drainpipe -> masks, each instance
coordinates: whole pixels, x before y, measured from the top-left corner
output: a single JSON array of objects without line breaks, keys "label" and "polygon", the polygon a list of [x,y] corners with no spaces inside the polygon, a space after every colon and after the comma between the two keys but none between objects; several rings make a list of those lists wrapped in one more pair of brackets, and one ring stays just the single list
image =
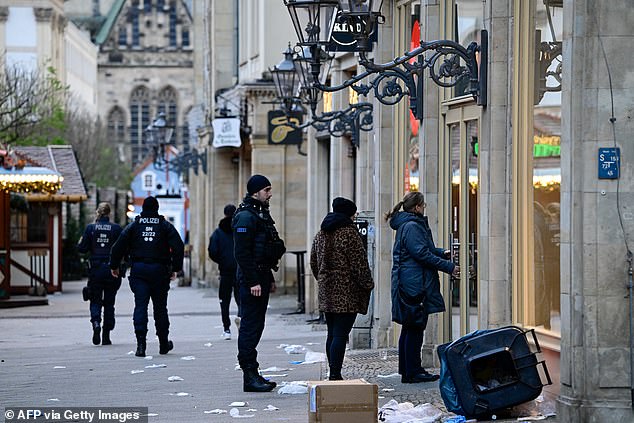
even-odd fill
[{"label": "drainpipe", "polygon": [[634,410],[634,283],[632,280],[632,252],[628,250],[627,253],[627,257],[628,267],[627,271],[628,275],[628,283],[627,287],[629,291],[630,303],[630,395],[632,402],[632,410]]}]

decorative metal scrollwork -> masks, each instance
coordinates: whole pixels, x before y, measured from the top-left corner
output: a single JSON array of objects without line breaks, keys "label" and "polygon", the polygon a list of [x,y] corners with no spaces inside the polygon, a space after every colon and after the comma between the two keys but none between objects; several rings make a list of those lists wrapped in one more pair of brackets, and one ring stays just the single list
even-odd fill
[{"label": "decorative metal scrollwork", "polygon": [[[333,92],[350,87],[360,94],[367,95],[372,89],[376,97],[382,104],[393,105],[397,103],[406,95],[411,97],[410,107],[416,119],[422,119],[422,88],[419,84],[425,69],[429,69],[430,78],[439,86],[448,88],[457,86],[467,78],[470,82],[466,92],[477,98],[486,92],[486,78],[480,78],[477,57],[478,53],[486,52],[486,42],[481,46],[473,42],[466,48],[452,40],[439,40],[428,42],[421,42],[419,47],[390,62],[382,64],[376,64],[373,60],[368,58],[366,52],[360,52],[359,62],[366,70],[336,86],[326,86],[315,79],[314,86],[323,91]],[[379,74],[368,84],[357,84],[363,79],[374,74]],[[486,30],[481,37],[486,38]]]},{"label": "decorative metal scrollwork", "polygon": [[371,131],[373,127],[373,107],[371,103],[364,103],[350,104],[346,109],[338,111],[326,112],[321,115],[313,115],[312,120],[308,121],[301,125],[293,125],[289,120],[288,126],[297,129],[302,129],[311,126],[320,132],[327,131],[331,136],[340,137],[347,134],[350,135],[352,143],[358,148],[359,142],[360,131]]},{"label": "decorative metal scrollwork", "polygon": [[155,148],[153,165],[156,170],[167,170],[182,174],[186,173],[188,169],[192,169],[197,176],[199,164],[204,174],[207,174],[207,160],[206,149],[199,153],[192,151],[186,152],[169,159],[165,159],[164,154],[160,154],[156,148]]}]

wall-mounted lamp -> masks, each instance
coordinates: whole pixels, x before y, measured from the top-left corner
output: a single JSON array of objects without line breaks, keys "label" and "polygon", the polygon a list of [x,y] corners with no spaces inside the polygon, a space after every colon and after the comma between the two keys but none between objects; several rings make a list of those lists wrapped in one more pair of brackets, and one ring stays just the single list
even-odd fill
[{"label": "wall-mounted lamp", "polygon": [[163,111],[157,117],[144,131],[148,142],[152,146],[153,152],[153,164],[156,169],[161,170],[168,170],[176,172],[180,174],[185,173],[189,168],[193,169],[195,174],[198,175],[198,166],[201,165],[203,173],[207,174],[207,166],[206,147],[202,152],[198,153],[194,151],[183,153],[171,157],[167,151],[167,147],[170,143],[174,130],[174,126],[169,124]]},{"label": "wall-mounted lamp", "polygon": [[[360,94],[367,95],[371,90],[380,102],[387,105],[395,105],[406,95],[410,97],[410,108],[417,119],[422,120],[422,80],[425,70],[429,69],[430,76],[437,85],[443,87],[454,87],[467,78],[469,82],[468,92],[476,98],[479,105],[486,105],[487,38],[488,34],[484,29],[481,34],[481,46],[474,42],[466,48],[452,40],[421,41],[419,46],[411,51],[384,64],[375,64],[373,59],[367,58],[367,52],[372,50],[371,33],[377,25],[383,23],[385,19],[381,12],[383,0],[284,0],[297,35],[302,52],[309,52],[310,56],[304,56],[310,64],[312,79],[312,86],[322,91],[333,92],[350,87]],[[331,39],[335,22],[339,14],[339,19],[357,24],[363,21],[362,30],[354,32],[360,63],[366,70],[337,86],[327,86],[320,79],[324,51]],[[370,75],[377,75],[367,84],[356,84]]]}]

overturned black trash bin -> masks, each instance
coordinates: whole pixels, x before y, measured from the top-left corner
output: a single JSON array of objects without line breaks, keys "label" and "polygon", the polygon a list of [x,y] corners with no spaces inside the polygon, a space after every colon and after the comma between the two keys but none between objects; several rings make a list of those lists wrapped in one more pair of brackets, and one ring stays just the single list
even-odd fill
[{"label": "overturned black trash bin", "polygon": [[[536,355],[541,352],[534,330],[525,331],[518,327],[508,326],[501,329],[477,331],[467,335],[451,343],[440,345],[437,350],[441,363],[441,374],[440,385],[441,395],[448,410],[469,417],[481,417],[490,415],[497,411],[535,399],[540,395],[543,386],[552,384],[545,362],[537,359]],[[543,369],[543,373],[548,382],[543,383],[539,370],[540,365]],[[527,336],[530,332],[534,346],[532,349]]]}]

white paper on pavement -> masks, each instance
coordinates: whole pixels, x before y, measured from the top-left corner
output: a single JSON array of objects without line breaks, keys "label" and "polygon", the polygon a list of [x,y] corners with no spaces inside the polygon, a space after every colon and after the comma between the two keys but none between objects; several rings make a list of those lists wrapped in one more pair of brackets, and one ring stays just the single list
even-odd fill
[{"label": "white paper on pavement", "polygon": [[292,369],[286,368],[282,368],[274,366],[261,370],[261,372],[282,372],[291,370]]},{"label": "white paper on pavement", "polygon": [[168,377],[168,379],[169,382],[183,381],[184,379],[182,377],[178,376],[172,376]]},{"label": "white paper on pavement", "polygon": [[212,410],[208,410],[202,412],[205,414],[227,414],[227,411],[225,410],[219,409],[216,409]]},{"label": "white paper on pavement", "polygon": [[386,375],[382,375],[380,374],[376,376],[379,378],[387,378],[396,377],[400,377],[401,375],[397,373],[391,373],[393,374]]},{"label": "white paper on pavement", "polygon": [[232,408],[229,412],[230,415],[234,418],[250,418],[254,417],[254,414],[243,414],[242,416],[237,408]]},{"label": "white paper on pavement", "polygon": [[379,420],[386,423],[402,423],[414,421],[417,423],[433,423],[441,421],[442,413],[443,412],[429,403],[422,404],[414,407],[412,403],[408,402],[400,403],[393,399],[379,409]]},{"label": "white paper on pavement", "polygon": [[182,359],[180,360],[184,360],[189,361],[197,359],[194,357],[196,356],[185,356],[180,358]]},{"label": "white paper on pavement", "polygon": [[234,401],[228,406],[233,407],[243,407],[249,404],[246,402],[238,401]]},{"label": "white paper on pavement", "polygon": [[307,352],[308,350],[302,345],[289,345],[284,347],[284,351],[288,354],[302,354]]},{"label": "white paper on pavement", "polygon": [[165,364],[152,364],[144,367],[148,369],[153,368],[164,368],[168,366]]},{"label": "white paper on pavement", "polygon": [[279,408],[269,404],[265,409],[262,410],[264,411],[275,411],[279,410]]},{"label": "white paper on pavement", "polygon": [[314,352],[310,350],[306,352],[305,358],[302,364],[309,364],[321,362],[325,362],[327,357],[325,353],[318,352]]},{"label": "white paper on pavement", "polygon": [[308,393],[307,381],[292,381],[290,382],[283,382],[281,387],[278,390],[278,394],[304,394]]},{"label": "white paper on pavement", "polygon": [[145,371],[143,370],[133,370],[132,369],[131,374],[137,374],[142,373]]}]

